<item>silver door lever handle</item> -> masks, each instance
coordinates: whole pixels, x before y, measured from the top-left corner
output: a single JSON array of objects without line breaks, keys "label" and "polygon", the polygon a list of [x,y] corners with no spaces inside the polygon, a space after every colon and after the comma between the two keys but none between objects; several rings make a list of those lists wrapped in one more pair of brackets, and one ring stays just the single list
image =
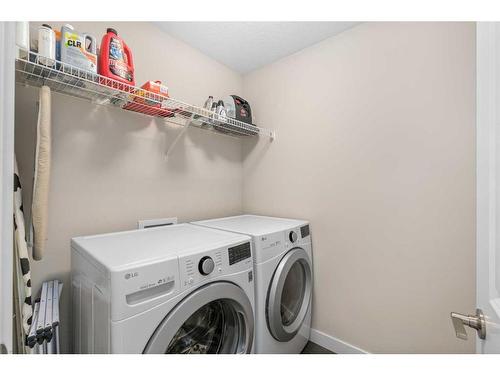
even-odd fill
[{"label": "silver door lever handle", "polygon": [[479,338],[484,340],[486,336],[486,326],[484,317],[483,313],[481,309],[476,309],[476,315],[466,315],[454,312],[451,313],[451,319],[456,333],[456,337],[467,341],[467,333],[465,329],[465,325],[476,330]]}]

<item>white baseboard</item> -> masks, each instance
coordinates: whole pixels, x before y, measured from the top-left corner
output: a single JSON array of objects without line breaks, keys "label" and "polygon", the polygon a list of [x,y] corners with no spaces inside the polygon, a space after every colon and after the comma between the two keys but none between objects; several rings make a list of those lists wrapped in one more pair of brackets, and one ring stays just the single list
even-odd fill
[{"label": "white baseboard", "polygon": [[335,353],[340,354],[368,354],[368,352],[357,347],[347,343],[337,338],[331,336],[315,329],[311,329],[310,337],[310,341],[311,341]]}]

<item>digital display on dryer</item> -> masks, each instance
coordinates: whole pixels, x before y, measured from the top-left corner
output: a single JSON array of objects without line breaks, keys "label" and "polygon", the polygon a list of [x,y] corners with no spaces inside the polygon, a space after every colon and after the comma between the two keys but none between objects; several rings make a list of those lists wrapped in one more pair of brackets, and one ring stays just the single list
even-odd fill
[{"label": "digital display on dryer", "polygon": [[304,238],[310,235],[309,225],[306,225],[300,228],[301,233],[301,237]]},{"label": "digital display on dryer", "polygon": [[251,257],[251,251],[250,242],[249,242],[236,246],[232,247],[228,249],[229,261],[229,265],[232,265],[239,262],[243,260]]}]

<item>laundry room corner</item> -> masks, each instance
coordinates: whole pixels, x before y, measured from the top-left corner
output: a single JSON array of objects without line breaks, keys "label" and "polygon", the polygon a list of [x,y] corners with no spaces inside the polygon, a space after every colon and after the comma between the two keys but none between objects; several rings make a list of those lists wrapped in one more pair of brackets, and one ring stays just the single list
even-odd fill
[{"label": "laundry room corner", "polygon": [[0,159],[0,367],[5,374],[44,370],[54,375],[97,368],[102,372],[203,372],[220,375],[271,373],[294,375],[357,372],[376,375],[495,372],[500,363],[500,230],[497,180],[500,173],[500,25],[500,13],[478,3],[468,4],[433,1],[405,4],[393,1],[317,2],[209,2],[198,0],[133,4],[96,1],[60,6],[28,0],[6,6],[0,17]]}]

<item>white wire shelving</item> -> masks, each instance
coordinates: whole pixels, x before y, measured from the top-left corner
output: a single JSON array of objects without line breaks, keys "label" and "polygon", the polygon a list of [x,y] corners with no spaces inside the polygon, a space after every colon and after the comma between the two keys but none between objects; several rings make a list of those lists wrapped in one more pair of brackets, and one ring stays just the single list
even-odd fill
[{"label": "white wire shelving", "polygon": [[146,115],[163,119],[168,122],[187,127],[191,125],[216,132],[238,137],[245,136],[268,136],[271,140],[275,138],[274,131],[260,127],[220,115],[200,107],[185,103],[167,96],[147,91],[141,88],[125,84],[92,72],[80,69],[71,65],[45,58],[36,53],[18,48],[16,60],[16,81],[21,84],[38,87],[45,85],[50,87],[55,92],[89,100],[96,104],[113,106]]}]

